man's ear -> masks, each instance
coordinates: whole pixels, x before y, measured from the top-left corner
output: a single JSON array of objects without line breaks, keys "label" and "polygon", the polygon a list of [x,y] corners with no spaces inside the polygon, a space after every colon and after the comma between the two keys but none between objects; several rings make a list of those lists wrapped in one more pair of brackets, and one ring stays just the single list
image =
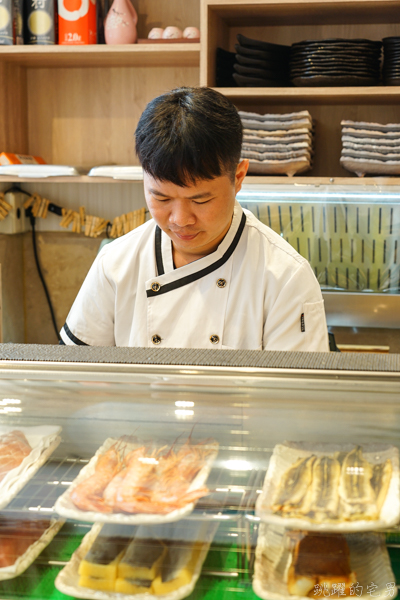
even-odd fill
[{"label": "man's ear", "polygon": [[249,160],[247,159],[243,159],[238,165],[235,176],[235,194],[236,194],[241,190],[242,184],[247,173],[249,166]]}]

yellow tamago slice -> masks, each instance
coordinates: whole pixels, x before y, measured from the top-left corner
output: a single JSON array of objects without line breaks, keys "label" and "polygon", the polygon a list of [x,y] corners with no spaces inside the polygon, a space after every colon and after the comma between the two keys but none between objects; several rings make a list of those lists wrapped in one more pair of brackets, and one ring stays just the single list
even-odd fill
[{"label": "yellow tamago slice", "polygon": [[193,551],[186,566],[180,570],[177,577],[169,581],[162,581],[162,576],[160,575],[155,578],[152,584],[151,589],[153,594],[158,595],[167,594],[176,590],[190,583],[193,577],[194,569],[197,563],[202,546],[201,542],[193,545]]},{"label": "yellow tamago slice", "polygon": [[118,578],[115,583],[115,591],[119,593],[130,594],[138,594],[151,593],[151,585],[147,586],[140,585],[140,581],[137,581],[129,579]]},{"label": "yellow tamago slice", "polygon": [[122,560],[119,562],[117,570],[117,579],[144,580],[148,580],[152,581],[158,574],[160,565],[166,554],[166,548],[159,540],[133,540],[126,552]]},{"label": "yellow tamago slice", "polygon": [[108,591],[114,591],[115,587],[115,578],[113,579],[96,578],[94,577],[80,576],[78,584],[79,586],[95,590]]},{"label": "yellow tamago slice", "polygon": [[190,583],[192,579],[193,573],[190,569],[184,567],[179,573],[178,577],[167,582],[162,582],[161,576],[157,576],[153,582],[151,588],[152,593],[156,595],[160,595],[167,594],[176,590]]},{"label": "yellow tamago slice", "polygon": [[79,575],[88,578],[95,578],[115,581],[117,577],[117,568],[123,554],[122,551],[111,563],[107,564],[98,564],[83,560],[80,563],[78,570]]}]

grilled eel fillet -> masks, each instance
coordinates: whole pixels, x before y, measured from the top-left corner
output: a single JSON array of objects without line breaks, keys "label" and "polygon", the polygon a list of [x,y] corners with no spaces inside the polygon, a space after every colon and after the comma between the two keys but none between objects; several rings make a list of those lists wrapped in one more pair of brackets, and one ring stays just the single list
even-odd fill
[{"label": "grilled eel fillet", "polygon": [[303,500],[310,486],[312,479],[312,468],[316,458],[313,454],[311,456],[303,458],[299,458],[292,466],[287,469],[283,475],[276,492],[275,497],[270,508],[275,512],[287,513],[298,507]]},{"label": "grilled eel fillet", "polygon": [[353,520],[361,518],[366,519],[374,519],[378,518],[378,511],[376,503],[376,496],[371,481],[373,474],[373,468],[371,464],[363,458],[362,451],[360,446],[356,446],[352,451],[348,453],[343,462],[339,488],[339,493],[341,500],[341,516],[347,520]]},{"label": "grilled eel fillet", "polygon": [[391,460],[387,459],[384,463],[378,464],[373,466],[373,475],[371,480],[371,484],[374,491],[376,495],[376,503],[378,512],[379,514],[381,510],[388,492],[393,470]]},{"label": "grilled eel fillet", "polygon": [[314,463],[312,473],[312,482],[307,496],[308,502],[304,502],[302,507],[299,512],[315,521],[320,522],[326,519],[334,519],[338,517],[339,495],[338,489],[340,480],[341,469],[339,461],[334,458],[327,456],[321,456]]}]

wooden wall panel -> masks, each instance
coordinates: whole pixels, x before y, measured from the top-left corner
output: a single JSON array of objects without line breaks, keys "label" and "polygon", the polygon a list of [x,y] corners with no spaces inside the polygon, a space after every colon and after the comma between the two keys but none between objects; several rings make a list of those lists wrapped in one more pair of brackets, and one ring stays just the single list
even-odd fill
[{"label": "wooden wall panel", "polygon": [[[62,183],[23,183],[20,187],[31,194],[36,193],[67,209],[78,210],[81,205],[85,206],[87,214],[101,217],[110,220],[122,214],[141,208],[145,205],[143,182],[105,183]],[[61,233],[67,231],[59,226],[61,218],[54,214],[48,213],[47,219],[37,219],[37,231],[57,231]]]},{"label": "wooden wall panel", "polygon": [[23,284],[23,265],[22,234],[10,235],[1,234],[0,239],[1,293],[2,323],[2,342],[24,343],[25,339],[24,287]]},{"label": "wooden wall panel", "polygon": [[176,0],[172,1],[164,0],[131,0],[138,14],[138,36],[145,39],[152,27],[165,27],[171,25],[179,27],[183,30],[187,26],[194,26],[199,27],[200,17],[200,0]]},{"label": "wooden wall panel", "polygon": [[134,148],[134,133],[139,117],[145,106],[152,98],[173,88],[184,85],[199,85],[199,69],[190,67],[184,68],[147,68],[39,69],[29,69],[28,74],[28,113],[29,153],[41,155],[48,162],[56,164],[67,164],[89,166],[113,163],[122,164],[137,164]]},{"label": "wooden wall panel", "polygon": [[5,151],[16,153],[26,153],[28,149],[27,122],[27,99],[26,76],[26,69],[22,67],[0,62],[0,118],[1,122],[0,133],[0,152]]},{"label": "wooden wall panel", "polygon": [[315,40],[335,38],[346,38],[350,39],[363,38],[374,40],[380,40],[384,37],[395,36],[400,36],[400,23],[392,23],[388,24],[356,24],[334,25],[297,25],[261,27],[230,27],[230,48],[233,52],[237,33],[241,33],[249,37],[274,43],[287,44],[289,45],[296,42],[307,40]]}]

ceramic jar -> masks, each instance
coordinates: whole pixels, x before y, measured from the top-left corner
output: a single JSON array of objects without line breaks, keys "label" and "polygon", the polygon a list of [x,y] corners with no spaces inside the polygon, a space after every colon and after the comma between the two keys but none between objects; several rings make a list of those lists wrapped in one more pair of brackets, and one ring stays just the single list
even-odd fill
[{"label": "ceramic jar", "polygon": [[106,19],[104,29],[106,44],[131,44],[137,42],[137,31],[136,27],[138,16],[130,0],[114,0]]}]

